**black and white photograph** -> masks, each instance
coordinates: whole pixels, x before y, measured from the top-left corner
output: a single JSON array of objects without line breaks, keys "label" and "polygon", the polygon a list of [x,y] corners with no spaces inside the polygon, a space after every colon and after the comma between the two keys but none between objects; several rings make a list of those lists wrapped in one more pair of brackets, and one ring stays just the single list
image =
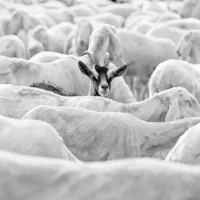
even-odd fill
[{"label": "black and white photograph", "polygon": [[0,200],[200,200],[200,0],[0,0]]}]

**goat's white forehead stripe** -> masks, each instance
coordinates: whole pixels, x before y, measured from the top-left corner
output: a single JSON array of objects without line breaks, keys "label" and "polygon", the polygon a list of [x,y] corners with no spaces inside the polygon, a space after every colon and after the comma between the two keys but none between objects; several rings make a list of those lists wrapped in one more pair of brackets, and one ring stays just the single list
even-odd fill
[{"label": "goat's white forehead stripe", "polygon": [[92,70],[94,75],[98,80],[98,74],[96,70],[95,69]]},{"label": "goat's white forehead stripe", "polygon": [[114,70],[113,69],[109,69],[107,73],[108,78],[110,78],[111,74]]}]

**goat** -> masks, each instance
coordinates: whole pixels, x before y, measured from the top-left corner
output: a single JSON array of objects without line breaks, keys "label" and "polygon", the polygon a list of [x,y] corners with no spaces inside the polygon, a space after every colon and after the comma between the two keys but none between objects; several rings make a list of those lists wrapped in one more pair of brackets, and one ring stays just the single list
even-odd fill
[{"label": "goat", "polygon": [[22,119],[35,119],[47,122],[54,127],[63,139],[65,144],[69,149],[78,159],[86,161],[100,161],[125,158],[130,157],[139,157],[152,156],[155,152],[163,150],[166,145],[172,146],[174,140],[184,133],[188,128],[200,122],[200,118],[187,118],[178,120],[171,122],[158,123],[148,122],[139,119],[133,115],[127,113],[109,112],[99,112],[83,109],[60,107],[47,106],[41,105],[32,109],[25,114]]},{"label": "goat", "polygon": [[[91,81],[90,82],[90,86],[88,94],[88,96],[98,96],[107,97],[111,88],[111,81],[116,77],[122,76],[126,73],[127,69],[127,65],[124,65],[114,70],[111,68],[109,68],[110,61],[109,58],[109,54],[108,52],[105,56],[104,62],[104,66],[100,66],[99,64],[96,64],[92,70],[86,65],[81,61],[78,62],[79,67],[82,73],[89,77]],[[84,52],[82,55],[88,54],[88,52]]]},{"label": "goat", "polygon": [[[116,35],[116,30],[112,27],[108,25],[104,25],[98,29],[93,32],[90,38],[90,43],[88,51],[87,49],[88,54],[78,57],[71,55],[67,55],[62,58],[55,60],[54,62],[46,63],[33,62],[28,60],[13,58],[8,58],[0,55],[0,83],[3,84],[7,83],[18,85],[30,86],[34,83],[41,82],[50,82],[65,90],[66,93],[74,93],[78,95],[87,95],[89,88],[89,79],[81,73],[79,67],[78,62],[81,61],[91,69],[92,69],[94,65],[99,63],[100,67],[104,65],[104,58],[107,51],[110,56],[109,60],[113,61],[118,55],[122,61],[123,65],[125,65],[125,62],[123,58],[123,51],[120,40]],[[117,101],[122,102],[130,102],[135,101],[132,93],[122,77],[116,77],[111,84],[111,89],[109,97]],[[117,68],[114,64],[110,63],[109,68],[117,69]]]}]

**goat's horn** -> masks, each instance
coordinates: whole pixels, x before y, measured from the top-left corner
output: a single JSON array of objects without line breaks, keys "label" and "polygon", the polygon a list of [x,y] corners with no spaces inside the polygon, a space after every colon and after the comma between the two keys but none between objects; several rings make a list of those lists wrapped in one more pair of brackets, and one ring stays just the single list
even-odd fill
[{"label": "goat's horn", "polygon": [[105,66],[109,66],[110,62],[110,54],[108,53],[106,53],[104,59],[104,64]]}]

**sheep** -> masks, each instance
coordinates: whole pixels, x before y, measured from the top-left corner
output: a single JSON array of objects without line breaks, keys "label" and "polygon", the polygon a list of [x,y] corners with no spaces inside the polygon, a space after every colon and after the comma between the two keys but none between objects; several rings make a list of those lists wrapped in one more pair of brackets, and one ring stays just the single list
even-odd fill
[{"label": "sheep", "polygon": [[22,40],[18,37],[14,35],[8,35],[0,37],[0,45],[1,43],[0,51],[0,55],[3,55],[9,57],[26,58],[26,52],[25,45]]},{"label": "sheep", "polygon": [[170,39],[177,45],[179,42],[181,38],[186,32],[186,31],[180,28],[174,27],[163,26],[161,25],[162,26],[157,26],[151,28],[151,30],[150,28],[146,34],[148,36],[159,38],[166,38]]},{"label": "sheep", "polygon": [[171,20],[167,22],[166,21],[163,25],[167,26],[180,28],[185,30],[196,29],[200,29],[200,21],[198,19],[192,18],[189,18],[185,19],[181,19]]},{"label": "sheep", "polygon": [[[143,100],[143,89],[147,86],[145,86],[148,82],[149,78],[158,64],[166,60],[171,59],[178,59],[178,55],[176,53],[176,46],[171,40],[167,39],[158,39],[151,37],[146,36],[138,33],[132,33],[124,29],[119,29],[117,34],[120,39],[124,49],[125,60],[128,66],[128,70],[125,77],[139,76],[139,83],[137,84],[138,88],[134,89],[137,91],[137,100]],[[113,62],[118,66],[120,61],[116,60]]]},{"label": "sheep", "polygon": [[195,18],[200,19],[199,8],[200,10],[200,4],[199,0],[185,0],[183,4],[183,6],[180,12],[181,17],[184,18]]},{"label": "sheep", "polygon": [[113,4],[100,8],[100,12],[109,12],[114,14],[119,15],[126,19],[134,10],[134,9],[130,4],[126,3],[122,5],[117,4]]},{"label": "sheep", "polygon": [[[51,83],[48,83],[43,82],[39,83],[34,83],[29,87],[33,87],[45,90],[50,91],[56,94],[63,96],[69,96],[69,94],[68,94],[61,88],[60,88],[57,86]],[[76,96],[75,94],[74,96]]]},{"label": "sheep", "polygon": [[44,12],[46,14],[53,19],[56,23],[57,24],[61,23],[62,22],[69,22],[73,23],[74,21],[74,16],[72,12],[69,10],[71,9],[69,9],[65,7],[66,8],[56,9],[45,9]]},{"label": "sheep", "polygon": [[171,58],[172,59],[178,59],[178,57],[176,53],[176,47],[174,43],[170,40],[168,39],[157,39],[150,37],[137,33],[131,33],[124,29],[119,29],[117,33],[121,41],[124,48],[124,50],[125,60],[128,65],[128,70],[126,75],[133,76],[139,76],[143,79],[144,83],[147,83],[148,79],[157,65],[162,62]]},{"label": "sheep", "polygon": [[191,31],[186,32],[182,37],[179,42],[177,46],[177,53],[180,57],[183,60],[187,61],[191,63],[196,64],[200,63],[199,54],[199,47],[200,35],[200,31],[195,30],[191,30]]},{"label": "sheep", "polygon": [[[110,100],[99,98],[100,99],[94,98],[88,98],[84,97],[82,98],[78,98],[66,99],[65,106],[70,107],[83,108],[100,112],[121,112],[128,113],[132,114],[142,120],[152,122],[158,122],[171,121],[188,117],[200,117],[200,106],[194,96],[189,93],[186,89],[179,87],[175,88],[172,88],[168,90],[163,91],[155,95],[150,99],[149,99],[135,103],[123,104]],[[50,84],[41,83],[34,86],[36,87],[47,90],[63,96],[69,96],[68,94],[64,93],[61,89],[54,87]],[[152,109],[147,110],[150,106]]]},{"label": "sheep", "polygon": [[[91,69],[92,69],[95,64],[99,63],[100,67],[104,65],[104,58],[107,51],[110,56],[110,61],[115,60],[117,56],[121,59],[121,62],[125,65],[122,46],[120,41],[116,34],[114,27],[108,25],[104,25],[98,29],[93,32],[90,38],[90,43],[89,48],[86,54],[80,57],[69,55],[65,57],[50,63],[41,63],[33,62],[21,59],[14,58],[0,57],[0,83],[2,84],[9,83],[17,85],[31,86],[33,83],[42,82],[50,82],[65,90],[66,93],[74,93],[78,95],[87,95],[89,88],[89,79],[85,76],[83,76],[78,66],[78,62],[81,61]],[[132,93],[122,77],[117,77],[112,81],[110,95],[109,93],[109,98],[113,99],[120,102],[130,102],[135,101]],[[116,68],[115,64],[110,63],[109,68],[115,70]]]},{"label": "sheep", "polygon": [[165,160],[169,162],[177,162],[186,163],[192,165],[198,165],[200,164],[199,153],[199,132],[200,124],[198,124],[193,127],[192,127],[188,130],[181,136],[176,144],[172,149],[167,156]]},{"label": "sheep", "polygon": [[[119,28],[123,27],[124,22],[124,18],[119,15],[108,12],[101,12],[103,13],[99,13],[93,16],[92,15],[92,21],[98,22],[98,23],[111,25],[115,27],[115,28]],[[90,19],[91,17],[84,17],[84,19]]]},{"label": "sheep", "polygon": [[33,62],[51,63],[52,62],[61,58],[67,57],[67,55],[60,53],[49,51],[42,51],[38,53],[31,57],[29,60]]},{"label": "sheep", "polygon": [[[39,84],[35,84],[36,87],[45,89],[47,88],[54,92],[56,91],[58,95],[69,96],[71,97],[62,97],[57,95],[50,92],[39,89],[22,86],[4,85],[0,85],[0,114],[4,116],[15,118],[22,118],[24,114],[33,108],[40,105],[44,105],[61,106],[68,107],[85,108],[91,110],[102,112],[121,112],[128,113],[132,114],[142,120],[152,122],[159,122],[170,121],[182,118],[189,117],[199,117],[199,105],[196,101],[196,99],[183,88],[175,88],[164,91],[156,95],[152,98],[147,100],[135,103],[124,104],[116,102],[110,99],[106,99],[101,97],[83,96],[76,96],[76,94],[67,94],[62,90],[54,85],[50,84],[41,83]],[[170,111],[174,109],[178,112],[174,113]],[[185,101],[189,101],[190,105],[186,104]],[[176,101],[178,101],[178,106],[176,102]],[[150,106],[153,109],[149,109]]]},{"label": "sheep", "polygon": [[20,199],[33,200],[31,199],[44,200],[55,200],[55,198],[61,200],[67,199],[74,200],[83,200],[94,199],[98,200],[102,199],[107,200],[113,199],[118,200],[124,199],[129,200],[136,198],[140,200],[186,200],[190,199],[195,200],[199,200],[200,190],[199,192],[200,172],[199,167],[175,163],[170,164],[166,162],[148,158],[126,159],[115,161],[93,163],[89,163],[82,165],[78,165],[73,162],[65,161],[58,159],[40,158],[0,151],[0,160],[1,184],[0,191],[2,199],[7,200]]},{"label": "sheep", "polygon": [[37,156],[66,159],[73,161],[78,161],[72,154],[65,146],[62,139],[56,131],[48,124],[41,121],[33,120],[23,120],[8,118],[0,115],[0,122],[1,126],[0,131],[0,149],[3,150],[24,154],[32,156]]},{"label": "sheep", "polygon": [[152,75],[149,82],[149,94],[151,98],[155,93],[160,92],[167,89],[180,86],[187,89],[191,94],[195,96],[198,102],[200,102],[200,88],[199,84],[200,76],[199,65],[192,64],[185,61],[171,59],[164,62],[158,65],[156,69]]},{"label": "sheep", "polygon": [[47,14],[40,12],[42,13],[38,12],[40,13],[35,13],[29,16],[31,18],[33,18],[33,20],[37,21],[38,26],[39,25],[43,25],[49,28],[57,24],[56,23],[51,17],[50,18]]},{"label": "sheep", "polygon": [[83,16],[81,17],[94,16],[97,12],[96,13],[95,9],[91,8],[93,7],[86,4],[78,4],[70,7],[70,10],[76,18],[77,17]]},{"label": "sheep", "polygon": [[35,119],[47,122],[54,127],[63,139],[65,144],[74,155],[79,159],[85,161],[101,161],[126,158],[131,157],[140,157],[151,156],[156,152],[162,150],[167,145],[171,145],[174,139],[178,138],[181,135],[190,127],[200,122],[200,118],[187,118],[170,122],[158,123],[146,122],[137,118],[133,115],[127,113],[111,112],[99,112],[82,109],[61,107],[45,106],[41,105],[32,109],[25,114],[22,119]]},{"label": "sheep", "polygon": [[[59,53],[63,53],[64,45],[65,41],[69,34],[73,32],[75,28],[74,25],[68,22],[64,22],[66,23],[61,23],[48,29],[47,28],[43,26],[39,26],[35,27],[32,31],[30,31],[27,44],[27,50],[29,54],[29,58],[30,58],[37,53],[44,50],[50,51],[54,51]],[[39,51],[38,48],[40,46],[43,48],[39,48]]]},{"label": "sheep", "polygon": [[151,23],[155,22],[155,21],[157,17],[157,13],[152,13],[148,14],[150,13],[133,12],[126,20],[124,25],[124,29],[125,28],[129,30],[136,26],[139,23],[143,22],[147,23]]},{"label": "sheep", "polygon": [[77,28],[75,32],[71,34],[71,38],[66,39],[63,52],[66,54],[71,54],[81,56],[81,54],[87,50],[89,46],[89,39],[93,31],[93,26],[91,21],[86,19],[82,19],[84,20],[79,21],[77,25]]}]

